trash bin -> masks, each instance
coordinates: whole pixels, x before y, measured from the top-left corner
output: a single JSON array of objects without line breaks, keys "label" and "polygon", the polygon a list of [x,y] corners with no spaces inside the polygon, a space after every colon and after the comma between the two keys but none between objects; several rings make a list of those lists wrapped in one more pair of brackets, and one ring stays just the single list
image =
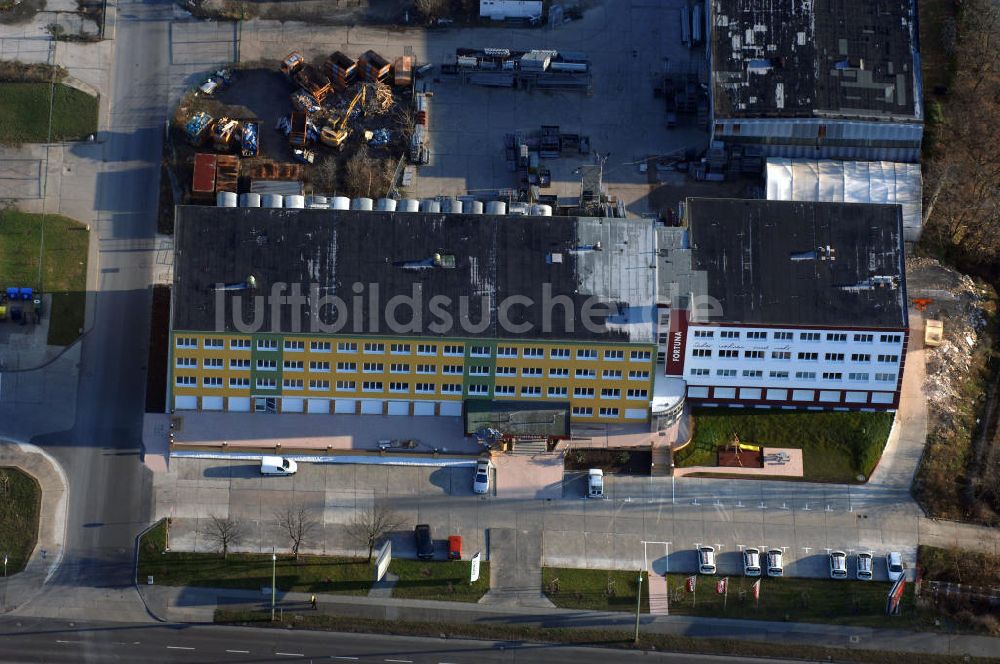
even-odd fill
[{"label": "trash bin", "polygon": [[462,556],[462,540],[461,536],[449,536],[448,541],[449,545],[448,560],[460,560]]}]

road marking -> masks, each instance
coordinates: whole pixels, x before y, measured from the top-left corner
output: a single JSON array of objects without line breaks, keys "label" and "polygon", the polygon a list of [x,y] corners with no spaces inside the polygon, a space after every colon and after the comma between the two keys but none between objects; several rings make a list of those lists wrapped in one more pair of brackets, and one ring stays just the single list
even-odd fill
[{"label": "road marking", "polygon": [[332,659],[343,660],[356,660],[360,659],[358,657],[348,656],[331,656]]},{"label": "road marking", "polygon": [[395,659],[386,659],[383,661],[388,662],[390,662],[402,664],[412,664],[413,660]]},{"label": "road marking", "polygon": [[174,646],[166,646],[167,649],[180,650],[195,650],[195,648],[194,647]]},{"label": "road marking", "polygon": [[57,640],[54,642],[62,644],[68,644],[83,643],[83,641],[73,640]]},{"label": "road marking", "polygon": [[292,653],[280,652],[276,652],[275,655],[282,656],[286,656],[303,657],[304,655],[305,654],[299,653]]},{"label": "road marking", "polygon": [[251,651],[245,650],[232,650],[228,649],[224,652],[235,654],[249,654],[250,652]]}]

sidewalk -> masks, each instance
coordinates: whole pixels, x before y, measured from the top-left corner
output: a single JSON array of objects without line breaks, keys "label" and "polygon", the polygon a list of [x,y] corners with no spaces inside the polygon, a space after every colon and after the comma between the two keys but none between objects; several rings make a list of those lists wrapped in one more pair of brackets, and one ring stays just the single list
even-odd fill
[{"label": "sidewalk", "polygon": [[926,518],[922,518],[919,522],[919,536],[918,540],[920,544],[942,548],[956,548],[981,552],[993,555],[1000,555],[1000,528],[992,528],[987,526]]},{"label": "sidewalk", "polygon": [[[641,632],[719,639],[733,639],[869,650],[924,653],[958,656],[993,657],[1000,651],[1000,639],[979,636],[801,623],[770,622],[673,616],[642,615]],[[516,624],[536,628],[587,628],[629,630],[634,628],[634,614],[623,612],[605,612],[558,609],[487,606],[467,603],[320,595],[317,612],[346,617],[396,621],[410,619],[438,623]],[[216,607],[234,610],[270,610],[270,599],[264,592],[195,588],[140,586],[140,591],[152,613],[162,620],[173,622],[211,622]],[[279,593],[277,599],[278,614],[311,612],[308,593]]]}]

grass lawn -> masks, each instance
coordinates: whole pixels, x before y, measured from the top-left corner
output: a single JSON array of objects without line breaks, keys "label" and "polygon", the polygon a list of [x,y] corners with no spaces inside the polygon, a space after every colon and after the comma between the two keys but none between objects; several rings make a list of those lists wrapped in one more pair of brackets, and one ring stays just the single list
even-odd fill
[{"label": "grass lawn", "polygon": [[[49,83],[0,82],[0,144],[41,143],[49,141],[49,121],[51,96]],[[52,124],[51,141],[80,140],[97,131],[98,99],[86,93],[62,84],[55,84],[55,101],[52,107]]]},{"label": "grass lawn", "polygon": [[[88,237],[85,225],[60,215],[46,215],[44,221],[44,248],[42,244],[42,215],[7,210],[0,212],[0,287],[16,286],[31,287],[52,295],[52,309],[42,315],[50,317],[49,344],[66,345],[76,339],[84,323]],[[42,259],[41,282],[39,282],[39,250],[45,251]]]},{"label": "grass lawn", "polygon": [[471,561],[427,561],[395,559],[391,561],[389,571],[400,577],[393,591],[393,597],[411,599],[424,599],[448,601],[476,602],[489,590],[490,582],[489,562],[481,562],[479,579],[473,584],[469,584]]},{"label": "grass lawn", "polygon": [[[743,577],[730,577],[728,599],[715,593],[715,584],[721,577],[698,577],[695,596],[684,592],[684,582],[688,575],[670,574],[668,578],[669,608],[671,614],[778,621],[811,622],[879,627],[914,627],[923,622],[915,612],[912,588],[908,586],[903,602],[903,615],[891,618],[884,615],[886,596],[890,587],[889,583],[788,578],[762,580],[760,603],[755,609],[751,589],[752,581]],[[543,587],[548,598],[559,607],[574,609],[636,611],[636,573],[587,569],[545,568],[543,572]],[[643,586],[643,612],[648,611],[647,587]],[[609,583],[613,584],[615,591],[613,597],[608,594]]]},{"label": "grass lawn", "polygon": [[39,485],[33,478],[14,468],[0,468],[0,556],[8,555],[7,575],[21,571],[34,549],[37,537],[41,492]]},{"label": "grass lawn", "polygon": [[[145,535],[140,546],[139,578],[145,580],[148,575],[153,575],[155,584],[177,586],[199,586],[221,588],[257,589],[271,585],[272,563],[270,554],[230,554],[227,560],[213,553],[164,552],[166,531],[164,521]],[[279,555],[276,566],[276,586],[284,591],[329,593],[364,596],[369,592],[374,568],[363,559],[320,556],[304,556],[297,562],[289,555]]]},{"label": "grass lawn", "polygon": [[694,434],[691,443],[677,452],[675,460],[678,467],[715,466],[717,447],[727,445],[736,434],[742,443],[771,447],[803,449],[804,481],[855,482],[858,475],[869,476],[880,458],[892,425],[893,415],[889,413],[843,412],[786,412],[758,411],[742,412],[730,410],[700,409],[694,411]]}]

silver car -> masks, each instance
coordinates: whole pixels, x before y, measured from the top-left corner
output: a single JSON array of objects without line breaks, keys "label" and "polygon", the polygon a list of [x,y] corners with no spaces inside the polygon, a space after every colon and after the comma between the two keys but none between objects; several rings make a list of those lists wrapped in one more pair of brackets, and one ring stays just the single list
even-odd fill
[{"label": "silver car", "polygon": [[767,553],[767,575],[770,577],[779,577],[783,576],[783,551],[780,549],[770,549]]},{"label": "silver car", "polygon": [[716,574],[715,552],[715,548],[711,546],[706,545],[699,547],[698,552],[699,574],[712,575]]},{"label": "silver car", "polygon": [[477,464],[474,479],[473,489],[475,494],[485,494],[489,492],[490,486],[490,473],[491,463],[488,461],[479,461]]},{"label": "silver car", "polygon": [[857,555],[857,563],[856,578],[859,580],[869,581],[873,579],[873,555],[869,552],[862,552]]},{"label": "silver car", "polygon": [[898,552],[890,552],[886,554],[886,561],[889,580],[894,582],[903,577],[905,570],[905,566],[902,561],[901,554]]},{"label": "silver car", "polygon": [[761,576],[760,556],[760,550],[752,547],[746,547],[743,552],[744,568],[745,576],[750,577],[757,577]]},{"label": "silver car", "polygon": [[830,572],[831,579],[846,579],[848,575],[847,572],[846,560],[847,556],[843,551],[833,551],[829,554]]}]

